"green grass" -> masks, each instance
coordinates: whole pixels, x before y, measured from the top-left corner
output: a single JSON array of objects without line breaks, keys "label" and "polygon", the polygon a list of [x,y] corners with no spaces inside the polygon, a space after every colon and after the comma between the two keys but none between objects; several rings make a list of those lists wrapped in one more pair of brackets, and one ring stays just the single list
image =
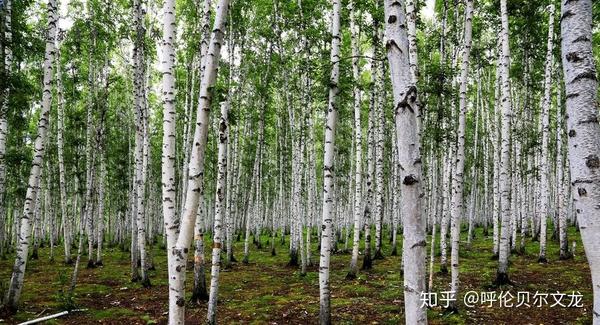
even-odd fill
[{"label": "green grass", "polygon": [[[271,257],[269,236],[265,233],[261,238],[263,248],[259,250],[251,243],[248,265],[238,262],[229,269],[222,269],[219,293],[218,317],[221,323],[234,324],[263,324],[273,321],[280,323],[314,323],[318,320],[319,301],[317,237],[313,235],[311,248],[313,265],[303,277],[297,269],[287,266],[289,239],[282,245],[278,236],[275,245],[278,254]],[[431,324],[444,324],[503,323],[515,320],[530,323],[552,323],[555,318],[571,323],[589,323],[592,297],[590,276],[579,236],[573,227],[569,227],[569,239],[577,241],[578,252],[573,260],[558,261],[558,243],[549,238],[552,230],[549,226],[547,254],[548,264],[537,264],[539,244],[528,239],[524,255],[511,254],[509,275],[516,284],[512,289],[522,291],[569,292],[573,290],[580,291],[584,296],[585,309],[572,308],[529,310],[490,308],[467,308],[459,304],[459,314],[448,314],[441,308],[430,308],[428,315]],[[100,320],[111,320],[127,323],[132,321],[149,324],[166,322],[167,296],[166,251],[155,244],[151,250],[156,269],[150,273],[153,288],[143,289],[139,284],[130,282],[129,254],[118,247],[104,248],[103,268],[85,269],[87,259],[83,258],[75,298],[77,306],[89,310],[55,320],[56,324],[94,322]],[[349,281],[345,279],[350,258],[350,254],[333,254],[331,265],[332,318],[336,324],[360,324],[364,323],[395,324],[403,321],[403,285],[400,270],[400,256],[390,256],[389,232],[384,231],[383,245],[386,259],[374,261],[373,270],[359,272],[357,279]],[[21,307],[19,311],[9,322],[23,321],[60,311],[61,306],[56,297],[59,289],[64,288],[59,275],[70,277],[73,267],[62,264],[61,245],[55,248],[55,262],[49,262],[49,247],[40,248],[40,259],[28,261]],[[460,265],[461,290],[489,291],[496,274],[497,261],[491,259],[492,237],[484,238],[482,229],[477,227],[471,247],[466,248],[466,231],[462,233]],[[189,305],[186,311],[188,319],[200,322],[205,318],[206,304],[198,306]],[[434,292],[449,290],[450,276],[434,274]],[[11,255],[7,260],[0,260],[0,280],[8,281],[13,260]],[[243,257],[243,241],[235,241],[234,252],[239,262]],[[189,273],[186,292],[190,294],[192,282]],[[436,241],[436,257],[439,252],[439,237]],[[210,247],[210,236],[206,236],[206,247]],[[433,270],[439,271],[438,257]],[[211,272],[207,268],[207,282]],[[339,243],[338,248],[343,249],[343,243]],[[359,266],[363,263],[360,255]]]}]

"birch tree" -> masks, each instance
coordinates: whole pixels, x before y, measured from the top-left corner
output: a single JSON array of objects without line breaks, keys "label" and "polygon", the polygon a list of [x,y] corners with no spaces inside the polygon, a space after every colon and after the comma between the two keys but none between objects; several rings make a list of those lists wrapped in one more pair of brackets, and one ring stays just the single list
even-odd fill
[{"label": "birch tree", "polygon": [[338,112],[337,99],[339,91],[338,84],[339,78],[340,42],[341,44],[340,23],[340,18],[341,4],[339,0],[332,0],[331,33],[331,54],[330,59],[332,67],[329,82],[329,93],[328,106],[325,130],[323,173],[324,180],[323,187],[322,231],[321,236],[321,255],[319,265],[319,280],[320,308],[319,319],[321,325],[331,324],[331,312],[330,271],[331,239],[333,235],[332,225],[334,214],[334,175],[333,170],[334,166],[335,134],[337,116]]},{"label": "birch tree", "polygon": [[[194,284],[192,294],[192,301],[208,300],[208,294],[206,288],[205,274],[204,239],[204,223],[201,219],[209,214],[202,214],[199,207],[196,219],[194,233],[194,244],[195,248],[194,255]],[[208,39],[210,35],[211,0],[205,0],[202,8],[203,12],[200,24],[201,24],[202,28],[201,32],[203,37],[202,38],[200,49],[201,73],[204,73],[206,59],[206,55],[208,48]],[[190,165],[186,157],[184,163]]]},{"label": "birch tree", "polygon": [[[371,94],[369,108],[368,124],[367,143],[367,156],[366,195],[366,200],[364,210],[364,252],[362,269],[367,270],[372,268],[371,237],[371,227],[373,212],[375,169],[375,157],[376,147],[375,138],[377,89],[374,75],[371,84]],[[373,35],[372,44],[375,49],[378,42],[378,34],[379,26],[376,20],[373,23]],[[375,74],[381,70],[377,68],[377,61],[372,61],[371,68]]]},{"label": "birch tree", "polygon": [[[383,209],[383,192],[384,182],[383,177],[384,143],[383,134],[384,130],[383,109],[383,70],[383,63],[375,66],[377,70],[372,72],[375,74],[375,89],[377,96],[377,101],[375,105],[375,143],[376,145],[375,152],[375,216],[376,234],[374,259],[383,259],[382,247]],[[375,49],[379,48],[379,34],[375,43]],[[378,28],[375,32],[381,34]],[[376,50],[373,53],[377,53],[380,51]]]},{"label": "birch tree", "polygon": [[65,264],[70,264],[73,262],[71,256],[71,224],[67,209],[67,198],[65,174],[64,153],[64,102],[60,56],[60,50],[57,50],[56,73],[58,102],[57,109],[57,143],[59,174],[60,207],[63,230],[64,258]]},{"label": "birch tree", "polygon": [[592,0],[580,0],[563,2],[561,12],[561,55],[563,68],[566,97],[568,140],[568,152],[570,167],[573,199],[585,252],[590,268],[594,294],[593,315],[593,325],[600,325],[600,210],[598,206],[600,199],[600,125],[598,123],[598,110],[596,69],[592,49]]},{"label": "birch tree", "polygon": [[23,210],[20,221],[19,238],[16,257],[7,293],[4,302],[4,306],[16,312],[18,306],[23,287],[23,283],[28,255],[29,246],[31,237],[31,224],[35,211],[35,203],[40,187],[40,176],[44,158],[52,98],[53,64],[55,52],[55,44],[57,29],[58,14],[57,11],[58,5],[56,0],[49,0],[47,8],[48,26],[46,31],[44,60],[42,69],[43,73],[43,82],[42,105],[40,117],[37,127],[38,132],[34,142],[34,151],[33,158]]},{"label": "birch tree", "polygon": [[215,83],[220,55],[221,44],[223,40],[224,28],[229,6],[229,0],[220,0],[217,5],[215,19],[200,89],[192,152],[189,166],[190,170],[184,210],[182,215],[180,229],[175,246],[169,253],[174,267],[169,269],[169,290],[175,292],[173,298],[169,302],[169,324],[183,324],[185,313],[185,273],[188,253],[191,242],[202,184],[204,168],[203,164],[209,125],[208,121],[211,101],[211,90]]},{"label": "birch tree", "polygon": [[499,264],[495,284],[500,285],[505,284],[510,282],[508,275],[508,259],[510,251],[510,222],[511,214],[510,191],[511,186],[509,173],[511,164],[510,149],[510,138],[511,118],[512,112],[509,76],[510,56],[508,30],[508,23],[507,0],[500,0],[501,16],[501,29],[500,33],[501,43],[500,69],[499,69],[501,81],[501,98],[500,100],[502,108],[501,139],[501,148],[499,178],[499,187],[501,214],[501,222],[499,252]]},{"label": "birch tree", "polygon": [[[175,60],[175,31],[176,27],[175,18],[175,0],[165,0],[163,6],[163,29],[162,52],[162,89],[163,111],[163,131],[161,164],[162,168],[162,208],[167,244],[167,252],[174,250],[179,228],[179,223],[176,217],[176,184],[175,173],[176,153],[175,149],[176,135],[175,84],[174,68]],[[174,324],[183,318],[183,310],[178,309],[177,303],[182,303],[178,301],[178,292],[169,289],[169,323]],[[169,283],[171,287],[171,277],[176,272],[173,254],[167,253]],[[180,315],[175,314],[180,311]]]},{"label": "birch tree", "polygon": [[226,187],[227,154],[228,136],[228,109],[229,103],[224,101],[221,105],[221,115],[219,125],[219,141],[218,164],[218,174],[215,203],[215,215],[213,235],[210,293],[209,297],[207,317],[207,323],[212,324],[216,324],[216,313],[219,283],[220,261],[223,228],[222,224],[226,209],[225,205]]},{"label": "birch tree", "polygon": [[[94,105],[97,98],[95,98],[95,67],[93,59],[93,52],[96,48],[96,43],[97,31],[95,27],[90,28],[91,49],[88,53],[88,94],[86,106],[86,138],[85,155],[86,181],[84,206],[85,204],[84,214],[84,218],[86,226],[86,230],[88,249],[88,259],[87,268],[91,268],[95,267],[95,263],[93,255],[94,244],[93,227],[93,203],[95,167],[94,161],[96,151],[93,150],[94,142]],[[89,19],[91,22],[94,18],[94,9],[89,7]]]},{"label": "birch tree", "polygon": [[561,90],[559,90],[557,96],[557,122],[556,155],[556,194],[556,207],[558,216],[560,260],[566,260],[573,257],[572,253],[569,248],[569,243],[567,237],[567,214],[569,193],[569,173],[567,169],[565,173],[565,155],[563,134],[566,134],[563,117]]},{"label": "birch tree", "polygon": [[[464,40],[462,58],[460,81],[459,100],[459,109],[457,139],[456,166],[454,171],[452,184],[453,188],[452,194],[451,219],[451,238],[452,242],[451,253],[451,291],[455,299],[459,289],[459,253],[461,222],[461,216],[464,211],[464,203],[463,192],[464,186],[463,181],[465,162],[465,134],[466,122],[467,100],[467,93],[469,66],[472,32],[473,0],[466,0],[465,15]],[[451,307],[456,308],[456,303]]]},{"label": "birch tree", "polygon": [[133,5],[135,26],[134,57],[134,101],[136,113],[135,154],[135,194],[137,237],[137,248],[139,252],[140,262],[140,283],[145,287],[150,287],[150,281],[148,275],[148,268],[146,246],[145,195],[145,166],[146,152],[144,148],[147,140],[146,123],[147,117],[146,108],[145,81],[146,77],[145,70],[146,64],[144,50],[144,39],[146,31],[143,23],[145,12],[143,0],[135,0]]},{"label": "birch tree", "polygon": [[358,31],[358,27],[355,22],[357,14],[354,9],[352,1],[350,4],[350,25],[351,37],[352,57],[353,55],[352,64],[353,78],[355,81],[353,90],[354,110],[354,128],[355,154],[354,171],[355,175],[354,180],[354,198],[353,243],[352,254],[349,271],[346,277],[348,279],[354,279],[358,270],[358,259],[360,239],[360,221],[362,194],[362,139],[361,116],[361,92],[358,86],[360,75],[359,64]]},{"label": "birch tree", "polygon": [[[5,233],[4,228],[7,217],[6,190],[6,145],[8,133],[8,108],[11,91],[10,83],[6,85],[1,91],[0,116],[0,256],[4,256],[4,249]],[[5,0],[4,3],[2,23],[0,30],[2,34],[0,37],[3,60],[0,64],[4,75],[10,77],[12,72],[13,61],[12,40],[12,0]]]},{"label": "birch tree", "polygon": [[427,324],[427,311],[422,306],[420,299],[421,293],[425,291],[426,269],[426,249],[425,226],[421,211],[421,176],[422,172],[417,121],[417,117],[414,109],[417,99],[417,88],[410,85],[410,64],[408,56],[408,44],[404,1],[385,0],[385,22],[386,46],[392,84],[397,136],[401,185],[401,207],[404,218],[403,233],[404,289],[406,324]]},{"label": "birch tree", "polygon": [[549,126],[549,112],[551,104],[552,75],[553,63],[554,17],[554,6],[550,5],[547,9],[549,13],[549,25],[546,60],[544,87],[544,100],[542,106],[542,142],[540,168],[541,175],[539,184],[541,193],[539,210],[540,232],[540,249],[538,262],[543,263],[547,263],[546,254],[546,237],[547,229],[546,225],[549,212],[549,168],[548,164]]}]

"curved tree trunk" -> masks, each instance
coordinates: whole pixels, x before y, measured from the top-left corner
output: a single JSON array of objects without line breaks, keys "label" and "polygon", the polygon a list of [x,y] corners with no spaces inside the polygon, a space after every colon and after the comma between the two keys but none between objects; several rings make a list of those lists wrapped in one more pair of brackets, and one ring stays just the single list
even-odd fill
[{"label": "curved tree trunk", "polygon": [[[199,206],[196,218],[194,236],[194,244],[195,248],[194,255],[194,285],[192,291],[192,301],[208,300],[208,296],[206,288],[205,271],[205,258],[204,253],[205,249],[204,244],[204,226],[206,223],[202,222],[201,218],[209,215],[208,213],[202,214]],[[206,61],[206,54],[208,50],[208,39],[210,35],[210,30],[211,0],[205,0],[203,4],[203,11],[201,23],[202,29],[201,54],[200,52],[201,68],[201,74],[204,70]],[[202,204],[203,196],[203,190],[200,194],[200,205]]]},{"label": "curved tree trunk", "polygon": [[52,81],[53,77],[52,64],[55,52],[55,42],[58,17],[56,0],[49,0],[47,8],[48,10],[48,27],[46,33],[46,39],[45,54],[43,66],[43,84],[42,107],[37,129],[38,133],[35,139],[32,165],[30,173],[23,211],[20,222],[17,253],[9,286],[4,302],[6,307],[14,311],[18,310],[17,309],[22,289],[26,266],[31,235],[31,222],[35,212],[35,206],[36,198],[40,188],[40,177],[45,151],[45,144],[48,131],[52,98]]},{"label": "curved tree trunk", "polygon": [[230,0],[220,0],[217,6],[215,19],[200,89],[192,153],[190,157],[188,187],[185,196],[185,207],[182,215],[180,229],[175,247],[169,251],[173,268],[169,268],[169,291],[175,291],[169,303],[169,324],[183,324],[185,313],[185,273],[189,248],[191,243],[200,194],[202,188],[205,152],[209,125],[209,116],[211,100],[211,89],[215,84],[222,40],[223,40],[224,28]]}]

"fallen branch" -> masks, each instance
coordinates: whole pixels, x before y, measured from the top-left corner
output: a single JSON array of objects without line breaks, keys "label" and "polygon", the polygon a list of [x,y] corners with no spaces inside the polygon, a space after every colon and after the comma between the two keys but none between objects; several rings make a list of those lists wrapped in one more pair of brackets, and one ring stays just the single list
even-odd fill
[{"label": "fallen branch", "polygon": [[81,311],[85,311],[88,309],[76,309],[69,311],[65,311],[47,316],[27,321],[19,324],[20,325],[26,325],[39,323],[48,320],[60,317],[68,314],[74,312]]}]

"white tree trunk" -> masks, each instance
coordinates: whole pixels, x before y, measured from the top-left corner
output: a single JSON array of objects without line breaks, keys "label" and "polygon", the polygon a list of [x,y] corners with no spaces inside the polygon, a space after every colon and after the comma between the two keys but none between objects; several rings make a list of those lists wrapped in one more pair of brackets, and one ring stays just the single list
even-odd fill
[{"label": "white tree trunk", "polygon": [[[562,105],[561,91],[557,91],[557,123],[556,158],[556,207],[558,215],[559,237],[560,259],[563,260],[569,259],[573,257],[572,253],[569,248],[569,244],[567,236],[567,227],[568,191],[569,182],[567,177],[565,177],[565,156],[563,140],[563,136],[565,133]],[[568,177],[568,169],[566,173]]]},{"label": "white tree trunk", "polygon": [[104,143],[104,138],[100,142],[100,148],[99,146],[100,156],[99,158],[100,162],[100,168],[98,180],[98,213],[97,236],[97,249],[96,266],[100,266],[103,265],[102,258],[102,249],[104,234],[104,213],[105,207],[104,203],[105,193],[106,167],[106,159],[104,151],[105,150]]},{"label": "white tree trunk", "polygon": [[[397,241],[398,228],[399,226],[401,217],[400,213],[399,202],[400,196],[401,194],[399,190],[400,188],[399,183],[400,177],[399,175],[398,160],[399,162],[397,146],[394,145],[392,150],[393,156],[391,161],[392,165],[391,169],[392,171],[392,181],[390,182],[391,190],[391,200],[392,234],[392,249],[391,256],[398,256]],[[392,131],[392,142],[393,144],[397,142],[396,133]],[[434,245],[434,242],[432,241],[431,245]],[[435,217],[438,214],[434,214]]]},{"label": "white tree trunk", "polygon": [[[83,212],[84,208],[85,207],[81,206],[81,211],[77,214],[78,207],[78,203],[80,196],[76,194],[75,198],[74,209],[74,215],[80,215],[80,220],[78,230],[78,235],[79,237],[78,242],[78,246],[77,255],[75,260],[74,267],[69,290],[69,295],[73,294],[77,282],[78,272],[79,266],[83,249],[84,230],[85,222],[85,215]],[[79,193],[79,181],[76,175],[75,184],[75,193]]]},{"label": "white tree trunk", "polygon": [[[8,136],[8,117],[7,117],[10,94],[10,87],[8,85],[2,90],[2,100],[0,110],[0,256],[4,256],[4,249],[6,234],[4,230],[6,220],[8,220],[7,216],[6,191],[6,164],[5,160],[7,136]],[[12,0],[4,0],[4,19],[2,20],[4,24],[4,28],[0,28],[4,33],[1,38],[4,41],[2,45],[3,55],[4,62],[0,62],[6,75],[10,76],[12,71],[13,57],[11,45],[12,43]]]},{"label": "white tree trunk", "polygon": [[57,107],[58,111],[57,118],[57,146],[58,154],[59,176],[60,200],[61,217],[62,221],[63,229],[64,259],[65,264],[69,264],[72,263],[71,252],[72,235],[70,218],[69,218],[67,210],[67,201],[64,158],[64,139],[63,135],[64,129],[64,102],[60,58],[60,54],[57,55],[56,71],[58,103]]},{"label": "white tree trunk", "polygon": [[15,310],[17,309],[22,289],[28,255],[29,246],[31,235],[31,222],[35,212],[35,205],[36,199],[40,186],[40,176],[45,150],[45,145],[48,129],[52,97],[52,81],[53,77],[52,64],[55,52],[55,43],[58,17],[57,10],[57,0],[49,0],[47,8],[48,10],[48,27],[46,33],[46,37],[45,54],[43,66],[43,83],[42,106],[40,117],[38,124],[38,133],[35,139],[32,165],[30,173],[23,211],[21,216],[17,252],[9,287],[4,302],[6,307]]},{"label": "white tree trunk", "polygon": [[140,276],[141,284],[145,287],[150,286],[150,281],[148,275],[146,244],[145,205],[145,170],[144,166],[145,154],[145,144],[147,140],[146,128],[145,77],[145,63],[144,45],[145,31],[144,22],[145,10],[143,7],[142,0],[135,0],[133,5],[136,34],[134,43],[134,89],[136,117],[135,156],[135,182],[134,187],[136,202],[137,250],[139,250],[140,266]]},{"label": "white tree trunk", "polygon": [[[179,230],[179,224],[177,219],[176,190],[175,172],[176,156],[175,146],[176,142],[176,121],[175,98],[175,77],[174,73],[175,55],[174,49],[176,38],[175,30],[176,26],[175,19],[175,0],[165,0],[163,7],[163,19],[162,66],[163,131],[162,158],[162,206],[165,231],[167,242],[167,251],[171,253],[174,249]],[[183,318],[184,308],[179,308],[178,303],[183,307],[185,300],[178,301],[179,296],[177,292],[169,289],[169,323],[174,324]],[[176,273],[173,254],[167,254],[169,279]],[[171,279],[168,285],[172,285]]]},{"label": "white tree trunk", "polygon": [[450,220],[450,211],[448,202],[451,200],[450,195],[450,185],[452,176],[451,171],[452,171],[451,164],[451,153],[448,147],[444,151],[443,174],[442,180],[440,182],[442,189],[442,208],[441,210],[442,214],[440,222],[440,273],[444,274],[448,274],[447,263],[448,227]]},{"label": "white tree trunk", "polygon": [[546,254],[546,247],[547,219],[550,211],[549,206],[550,201],[549,196],[549,168],[548,164],[549,138],[549,112],[551,104],[552,74],[553,65],[554,19],[554,5],[550,5],[547,9],[549,13],[549,25],[545,71],[544,88],[544,100],[542,104],[542,137],[541,160],[539,165],[540,171],[540,196],[538,213],[540,224],[540,248],[538,262],[547,263]]},{"label": "white tree trunk", "polygon": [[[308,211],[304,193],[306,192],[306,181],[303,184],[303,178],[306,180],[306,173],[308,170],[306,162],[305,147],[306,132],[299,131],[299,135],[298,156],[296,160],[300,162],[300,165],[298,169],[298,196],[299,194],[298,201],[300,205],[298,209],[298,223],[297,232],[301,261],[301,274],[302,276],[306,275],[306,266],[307,268],[306,253],[304,239],[304,230],[306,222],[306,216]],[[302,78],[304,86],[303,98],[299,116],[302,117],[301,129],[307,130],[309,126],[308,123],[308,114],[304,112],[305,108],[310,106],[310,102],[308,94],[308,78],[306,75]]]},{"label": "white tree trunk", "polygon": [[[189,72],[192,73],[190,92],[189,111],[190,114],[186,116],[187,121],[186,126],[184,149],[183,175],[182,178],[182,193],[178,194],[181,196],[181,203],[180,212],[183,214],[185,207],[186,194],[188,190],[189,174],[190,149],[192,145],[191,140],[192,123],[193,111],[193,101],[194,97],[192,92],[194,91],[194,76],[197,75],[193,72]],[[201,80],[204,73],[206,61],[206,55],[208,51],[208,42],[210,38],[210,21],[212,0],[203,0],[202,9],[202,14],[200,23],[201,29],[200,54],[200,69],[198,73],[200,80]],[[196,66],[192,61],[192,67]],[[173,40],[175,40],[175,36],[173,36]]]},{"label": "white tree trunk", "polygon": [[311,245],[312,227],[316,222],[318,211],[316,205],[318,201],[317,181],[316,158],[316,149],[314,133],[314,128],[313,113],[311,109],[309,120],[308,136],[309,140],[308,148],[309,162],[309,178],[308,176],[309,184],[308,205],[310,213],[309,217],[307,234],[306,239],[307,261],[307,265],[312,266],[313,264],[311,258]]},{"label": "white tree trunk", "polygon": [[[519,159],[520,155],[518,154],[519,148],[518,143],[518,139],[514,136],[511,142],[512,148],[512,153],[511,157],[512,165],[511,171],[509,177],[511,177],[511,193],[510,200],[511,204],[510,235],[510,248],[511,252],[516,251],[517,231],[517,216],[519,208],[518,201],[518,195],[517,195],[519,180],[518,173],[519,175]],[[516,124],[516,118],[514,124]]]},{"label": "white tree trunk", "polygon": [[[41,221],[40,222],[41,216],[41,203],[42,205],[41,199],[43,196],[45,190],[40,186],[36,195],[36,198],[34,211],[33,238],[34,236],[33,244],[33,248],[31,258],[33,260],[39,259],[38,249],[40,245],[41,229],[40,225]],[[45,177],[44,174],[45,171],[42,169],[40,173],[40,182]],[[48,124],[48,130],[50,127]]]},{"label": "white tree trunk", "polygon": [[[204,253],[205,249],[204,244],[204,222],[200,219],[209,215],[208,213],[202,214],[200,206],[197,211],[194,233],[194,244],[195,248],[194,253],[194,283],[192,291],[192,300],[197,302],[208,299],[208,294],[206,290],[205,271],[205,258]],[[201,23],[202,29],[201,31],[202,35],[200,54],[201,66],[201,73],[204,73],[206,59],[206,55],[208,48],[208,39],[210,35],[210,29],[211,4],[210,0],[205,0],[202,8],[203,12]],[[202,188],[199,199],[202,205],[204,195]],[[187,182],[186,184],[186,191],[187,189]],[[186,205],[182,202],[184,207]]]},{"label": "white tree trunk", "polygon": [[[249,261],[249,240],[252,230],[252,226],[257,226],[257,217],[260,206],[260,176],[262,149],[264,138],[264,112],[265,108],[263,103],[261,101],[260,106],[259,128],[255,154],[253,168],[251,185],[252,189],[250,193],[250,202],[251,200],[250,211],[246,217],[243,264],[247,264]],[[255,232],[255,241],[259,234]],[[292,239],[294,234],[292,233],[290,237]],[[292,244],[292,240],[290,240],[290,244]],[[297,261],[297,254],[296,256],[296,263]]]},{"label": "white tree trunk", "polygon": [[[373,66],[377,68],[373,72],[375,75],[375,86],[377,97],[377,101],[375,105],[375,141],[376,146],[375,153],[375,195],[375,218],[376,234],[374,259],[383,259],[382,247],[383,209],[383,192],[384,182],[383,178],[384,150],[384,141],[383,134],[384,130],[383,109],[384,96],[383,77],[383,64]],[[380,46],[380,30],[377,29],[378,36],[376,40],[374,53],[379,53],[378,49]]]},{"label": "white tree trunk", "polygon": [[[463,194],[464,186],[463,182],[465,159],[465,136],[466,122],[467,100],[467,94],[469,63],[472,33],[473,0],[466,0],[464,38],[460,82],[460,91],[457,142],[456,165],[453,176],[454,176],[452,183],[453,188],[452,195],[451,218],[451,239],[452,243],[451,250],[451,289],[452,295],[455,299],[458,293],[459,281],[459,253],[461,222],[461,216],[464,210],[463,208],[464,202]],[[457,308],[454,302],[452,307]]]},{"label": "white tree trunk", "polygon": [[433,282],[435,255],[435,248],[436,232],[438,220],[438,216],[439,210],[438,208],[440,200],[440,189],[438,185],[440,183],[439,176],[441,167],[440,161],[437,156],[433,156],[432,167],[433,172],[432,179],[432,188],[434,192],[433,194],[434,198],[432,198],[434,207],[431,214],[432,218],[432,230],[429,257],[430,255],[429,264],[429,276],[427,288],[431,293],[433,290]]},{"label": "white tree trunk", "polygon": [[593,325],[600,325],[600,209],[598,204],[600,200],[600,127],[598,120],[598,110],[596,69],[592,49],[592,0],[580,0],[563,2],[561,19],[562,53],[562,59],[565,83],[569,147],[568,145],[573,200],[582,240],[591,272],[594,296],[593,317]]},{"label": "white tree trunk", "polygon": [[331,43],[331,53],[330,60],[332,65],[329,83],[329,96],[327,116],[325,130],[324,149],[323,172],[323,197],[321,245],[321,254],[319,270],[320,313],[319,317],[321,325],[331,324],[331,300],[329,278],[330,270],[331,240],[333,236],[333,231],[332,223],[334,216],[334,171],[335,133],[338,111],[337,102],[337,98],[339,91],[338,83],[339,79],[341,36],[340,31],[340,17],[341,5],[340,0],[332,0],[331,33],[332,38]]},{"label": "white tree trunk", "polygon": [[[95,83],[94,68],[94,63],[92,60],[92,53],[90,50],[88,61],[89,68],[88,77],[88,82],[89,92],[87,101],[86,136],[86,152],[85,156],[86,180],[86,184],[84,218],[86,226],[86,230],[88,247],[88,260],[87,267],[92,268],[96,265],[93,256],[93,243],[94,239],[93,234],[93,207],[94,205],[92,201],[93,191],[94,163],[95,150],[93,150],[94,142],[94,117],[93,113],[95,96],[94,83]],[[91,43],[95,44],[94,39]]]},{"label": "white tree trunk", "polygon": [[[375,168],[376,144],[375,130],[376,126],[376,115],[377,95],[376,78],[375,74],[380,71],[377,67],[377,61],[373,60],[371,66],[372,73],[371,94],[369,108],[367,142],[367,163],[366,192],[366,199],[364,207],[364,252],[362,269],[367,270],[372,268],[371,237],[371,227],[373,212]],[[379,43],[379,38],[378,34],[379,26],[377,21],[374,21],[373,26],[372,40],[373,44],[374,52]]]},{"label": "white tree trunk", "polygon": [[352,1],[351,3],[350,18],[351,41],[352,53],[353,58],[352,63],[354,85],[353,89],[354,111],[354,140],[355,144],[354,179],[354,217],[353,224],[354,224],[352,256],[349,271],[346,278],[351,279],[355,278],[358,270],[358,258],[360,239],[360,220],[362,196],[362,142],[361,113],[361,92],[358,86],[360,78],[359,61],[358,57],[360,53],[358,45],[358,27],[355,22],[357,14],[354,9]]},{"label": "white tree trunk", "polygon": [[54,233],[55,221],[50,190],[51,188],[51,173],[50,164],[48,160],[46,162],[46,175],[48,175],[46,178],[46,187],[44,191],[45,197],[44,207],[45,225],[48,229],[47,236],[49,240],[50,248],[49,258],[50,262],[54,262]]},{"label": "white tree trunk", "polygon": [[226,209],[225,205],[226,187],[227,154],[228,134],[228,117],[229,103],[224,101],[221,105],[221,117],[219,125],[219,138],[218,161],[218,174],[215,203],[215,215],[213,237],[211,276],[210,292],[208,305],[207,320],[207,324],[216,324],[216,313],[219,283],[220,261],[220,256],[222,244],[222,221],[224,217]]},{"label": "white tree trunk", "polygon": [[499,187],[501,214],[501,222],[499,252],[499,263],[496,282],[498,284],[505,284],[509,282],[508,273],[508,262],[509,252],[511,207],[510,196],[511,183],[510,178],[510,167],[511,163],[510,152],[510,139],[511,117],[512,113],[509,74],[510,58],[508,28],[507,0],[501,0],[500,4],[501,10],[501,47],[502,51],[500,61],[501,91],[502,118],[501,141],[501,150],[499,180]]},{"label": "white tree trunk", "polygon": [[471,168],[471,182],[472,182],[470,198],[470,207],[468,223],[467,246],[470,248],[473,236],[474,221],[479,198],[478,185],[478,171],[476,167],[478,159],[479,138],[479,112],[482,106],[480,108],[481,90],[481,76],[478,70],[477,77],[478,81],[477,86],[477,93],[474,105],[475,111],[475,124],[474,145],[473,162]]},{"label": "white tree trunk", "polygon": [[493,126],[493,136],[491,137],[493,154],[493,177],[492,181],[493,185],[492,193],[493,201],[493,210],[492,215],[493,221],[493,255],[498,258],[499,252],[499,234],[500,232],[499,217],[501,213],[500,202],[500,188],[499,190],[500,178],[499,176],[500,172],[500,132],[501,128],[500,123],[500,115],[501,111],[500,102],[500,89],[501,85],[500,68],[500,61],[501,53],[498,54],[498,64],[496,73],[495,90],[495,98],[493,118],[493,123],[489,124]]},{"label": "white tree trunk", "polygon": [[[229,169],[227,177],[227,210],[225,221],[226,223],[226,249],[227,251],[226,266],[228,266],[235,261],[233,250],[233,236],[235,236],[235,224],[234,213],[236,213],[234,206],[234,200],[237,201],[236,174],[239,174],[239,170],[236,166],[236,162],[242,160],[242,157],[238,158],[239,147],[238,145],[240,136],[238,127],[236,129],[232,151],[228,158],[231,157],[228,166]],[[272,252],[274,252],[274,239],[272,245]],[[275,213],[272,217],[275,218]]]},{"label": "white tree trunk", "polygon": [[210,90],[214,85],[216,78],[225,23],[229,7],[229,0],[220,0],[217,6],[215,19],[204,70],[200,87],[199,102],[197,112],[192,152],[189,167],[190,171],[184,209],[181,220],[180,231],[174,248],[170,250],[172,266],[169,270],[169,290],[175,292],[169,303],[169,324],[183,324],[185,313],[185,273],[188,253],[192,238],[195,220],[198,207],[199,195],[202,187],[205,151],[209,126],[209,115],[211,99]]},{"label": "white tree trunk", "polygon": [[139,262],[139,247],[137,243],[138,238],[137,233],[137,201],[136,182],[137,176],[134,168],[133,167],[131,175],[132,182],[131,183],[129,199],[129,223],[131,237],[130,250],[131,259],[130,263],[131,275],[131,282],[137,282],[139,279],[138,260]]},{"label": "white tree trunk", "polygon": [[410,70],[408,52],[408,44],[404,6],[402,1],[385,0],[385,8],[386,36],[387,40],[386,47],[393,89],[398,151],[402,182],[401,189],[401,198],[402,214],[404,218],[404,230],[403,257],[405,270],[404,275],[404,293],[406,324],[427,324],[427,309],[422,307],[420,296],[425,291],[426,271],[426,248],[425,225],[421,213],[421,178],[422,172],[417,119],[414,108],[417,100],[417,92],[416,87],[410,85]]},{"label": "white tree trunk", "polygon": [[[292,215],[290,239],[290,266],[299,266],[298,262],[299,244],[301,240],[300,231],[301,233],[301,207],[302,173],[301,174],[302,164],[301,139],[302,135],[300,118],[302,114],[297,114],[294,109],[293,105],[291,101],[291,96],[286,95],[286,101],[289,107],[291,138],[292,146],[290,151],[292,155],[291,160],[292,169],[291,174],[292,185],[291,190],[292,199],[291,204]],[[286,75],[285,88],[288,89],[287,73]],[[257,160],[254,166],[258,167],[259,160]],[[261,114],[261,131],[263,127],[262,118]],[[257,150],[257,159],[259,158]]]}]

